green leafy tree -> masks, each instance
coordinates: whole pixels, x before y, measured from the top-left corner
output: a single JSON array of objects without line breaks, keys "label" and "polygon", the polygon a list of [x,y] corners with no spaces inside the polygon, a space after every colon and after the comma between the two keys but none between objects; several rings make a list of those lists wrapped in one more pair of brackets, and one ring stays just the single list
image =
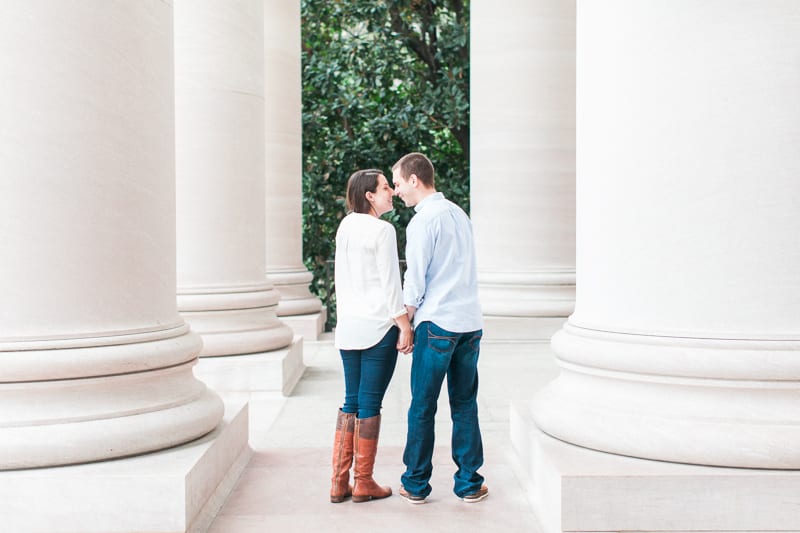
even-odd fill
[{"label": "green leafy tree", "polygon": [[[405,153],[419,151],[429,156],[437,169],[437,188],[469,212],[469,4],[460,0],[302,0],[303,122],[303,240],[306,265],[315,275],[312,289],[329,307],[329,329],[335,322],[335,299],[331,261],[334,254],[336,228],[345,213],[344,199],[346,182],[351,173],[360,168],[381,168],[391,182],[390,166]],[[397,201],[395,211],[385,217],[397,227],[401,259],[404,253],[405,227],[414,212]]]}]

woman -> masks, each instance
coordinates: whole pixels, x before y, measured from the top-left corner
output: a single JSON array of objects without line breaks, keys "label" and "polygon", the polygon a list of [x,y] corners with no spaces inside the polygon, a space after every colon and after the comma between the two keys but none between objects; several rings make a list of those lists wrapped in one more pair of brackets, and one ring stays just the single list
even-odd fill
[{"label": "woman", "polygon": [[[346,204],[349,213],[341,222],[336,235],[335,278],[337,301],[337,323],[335,331],[335,345],[340,351],[344,368],[345,384],[345,399],[337,419],[333,453],[333,475],[330,502],[339,503],[352,496],[354,503],[389,497],[392,488],[379,486],[372,477],[379,433],[381,403],[395,368],[398,350],[408,354],[412,349],[413,335],[407,313],[403,303],[395,231],[393,225],[378,218],[393,209],[393,191],[381,170],[369,169],[358,171],[351,175],[347,183]],[[354,486],[349,486],[349,469],[354,461]]]}]

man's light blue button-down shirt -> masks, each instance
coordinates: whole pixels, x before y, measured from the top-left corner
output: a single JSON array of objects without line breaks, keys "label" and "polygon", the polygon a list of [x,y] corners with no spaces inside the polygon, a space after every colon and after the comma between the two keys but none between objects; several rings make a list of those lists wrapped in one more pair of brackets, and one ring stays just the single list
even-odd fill
[{"label": "man's light blue button-down shirt", "polygon": [[407,227],[406,259],[407,263],[404,288],[404,304],[417,308],[414,318],[415,325],[430,320],[440,327],[452,332],[463,333],[482,329],[483,323],[478,294],[476,259],[471,222],[466,214],[460,207],[446,199],[442,193],[438,192],[427,197],[415,206],[416,213]]}]

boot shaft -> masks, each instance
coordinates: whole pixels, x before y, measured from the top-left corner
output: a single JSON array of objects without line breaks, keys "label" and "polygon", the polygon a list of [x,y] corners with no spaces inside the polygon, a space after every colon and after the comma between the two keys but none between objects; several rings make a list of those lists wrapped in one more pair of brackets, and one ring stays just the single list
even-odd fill
[{"label": "boot shaft", "polygon": [[356,419],[354,441],[355,445],[354,454],[355,465],[354,466],[354,477],[357,479],[361,477],[372,477],[380,430],[380,414],[372,417],[363,419]]},{"label": "boot shaft", "polygon": [[354,478],[353,501],[358,503],[376,499],[386,498],[392,494],[391,488],[380,486],[372,479],[380,429],[380,414],[369,418],[356,420],[354,462]]},{"label": "boot shaft", "polygon": [[330,498],[333,503],[339,503],[351,495],[351,489],[349,484],[350,470],[353,462],[354,450],[355,413],[344,413],[340,409],[337,418],[333,450],[332,464],[333,472]]}]

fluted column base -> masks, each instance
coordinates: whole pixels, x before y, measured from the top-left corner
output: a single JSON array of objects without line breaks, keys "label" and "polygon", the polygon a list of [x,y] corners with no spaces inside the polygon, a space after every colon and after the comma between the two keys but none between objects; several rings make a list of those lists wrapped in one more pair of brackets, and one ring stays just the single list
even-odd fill
[{"label": "fluted column base", "polygon": [[313,279],[313,274],[301,266],[300,269],[291,269],[271,270],[266,274],[280,294],[281,298],[277,307],[277,316],[297,334],[308,340],[317,340],[324,329],[327,316],[327,312],[319,298],[312,294],[308,288]]},{"label": "fluted column base", "polygon": [[322,308],[322,302],[310,292],[309,285],[313,280],[313,274],[304,268],[300,270],[272,270],[267,273],[275,288],[281,294],[277,309],[278,317],[319,313]]},{"label": "fluted column base", "polygon": [[485,322],[484,333],[487,338],[498,340],[519,340],[548,341],[560,328],[574,309],[575,297],[575,270],[560,270],[555,269],[527,272],[478,272],[480,298]]},{"label": "fluted column base", "polygon": [[580,328],[568,323],[552,340],[561,374],[535,397],[533,415],[538,427],[553,437],[589,448],[635,457],[704,465],[800,470],[800,340],[749,340],[684,338],[613,333]]},{"label": "fluted column base", "polygon": [[[248,445],[248,410],[246,402],[226,402],[223,420],[214,431],[202,438],[181,446],[158,452],[130,458],[64,467],[31,469],[0,472],[0,514],[3,518],[3,530],[18,533],[102,533],[177,533],[206,531],[250,459],[252,451]],[[53,438],[60,447],[68,446],[64,439]]]},{"label": "fluted column base", "polygon": [[616,531],[684,532],[691,531],[727,532],[734,531],[762,532],[775,531],[796,532],[800,530],[800,471],[708,467],[632,458],[595,451],[566,443],[542,433],[534,424],[528,402],[512,403],[510,417],[511,439],[515,459],[514,470],[524,486],[532,508],[544,533]]},{"label": "fluted column base", "polygon": [[483,339],[487,340],[504,341],[519,341],[543,343],[549,342],[552,337],[563,325],[566,320],[566,317],[516,317],[490,316],[484,315]]},{"label": "fluted column base", "polygon": [[236,287],[201,287],[197,288],[179,287],[177,297],[179,312],[191,326],[192,330],[203,338],[203,346],[199,357],[210,357],[258,353],[285,348],[292,342],[293,334],[292,330],[277,318],[276,311],[280,295],[270,283]]},{"label": "fluted column base", "polygon": [[528,317],[567,317],[573,312],[575,300],[575,269],[570,270],[545,270],[526,272],[478,272],[478,278],[480,295],[483,314],[487,316]]},{"label": "fluted column base", "polygon": [[193,376],[193,369],[201,340],[183,325],[163,330],[91,338],[9,342],[0,343],[0,470],[42,467],[97,461],[160,450],[193,440],[213,430],[222,418],[223,410],[221,399]]}]

